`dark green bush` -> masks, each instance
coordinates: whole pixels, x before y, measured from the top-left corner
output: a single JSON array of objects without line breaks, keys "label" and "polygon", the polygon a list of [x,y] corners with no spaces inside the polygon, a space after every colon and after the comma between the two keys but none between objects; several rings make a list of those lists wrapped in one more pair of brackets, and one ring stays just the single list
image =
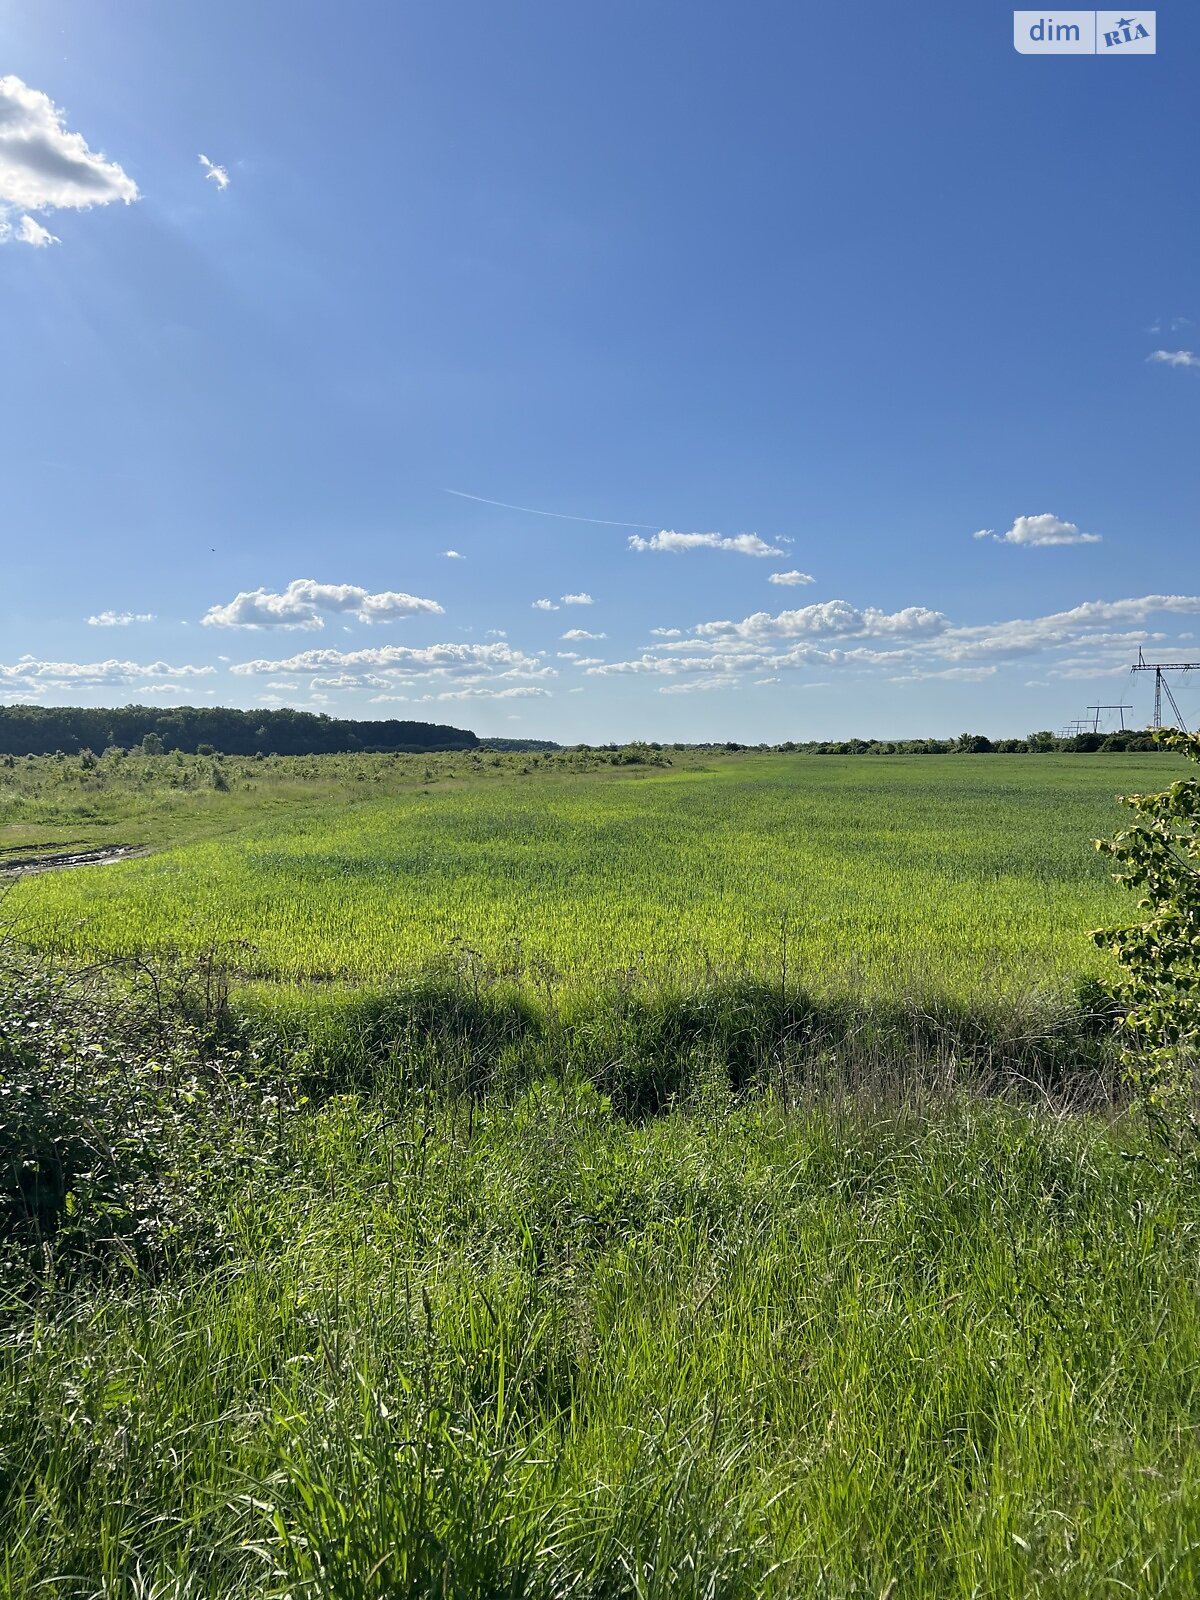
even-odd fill
[{"label": "dark green bush", "polygon": [[238,1189],[278,1159],[283,1123],[299,1098],[251,1044],[228,1037],[216,1016],[205,1017],[205,974],[156,973],[140,983],[134,974],[70,976],[50,971],[0,948],[0,1278],[7,1282],[54,1281],[125,1266],[155,1276],[180,1254],[214,1260],[225,1248],[213,1201]]}]

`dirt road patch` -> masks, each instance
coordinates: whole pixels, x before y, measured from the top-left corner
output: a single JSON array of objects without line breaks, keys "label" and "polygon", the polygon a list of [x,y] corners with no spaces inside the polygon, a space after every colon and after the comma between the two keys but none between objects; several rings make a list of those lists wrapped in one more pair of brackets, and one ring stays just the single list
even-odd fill
[{"label": "dirt road patch", "polygon": [[7,860],[0,856],[0,877],[8,877],[96,865],[106,865],[148,854],[148,848],[140,845],[116,845],[104,847],[46,854],[31,854]]}]

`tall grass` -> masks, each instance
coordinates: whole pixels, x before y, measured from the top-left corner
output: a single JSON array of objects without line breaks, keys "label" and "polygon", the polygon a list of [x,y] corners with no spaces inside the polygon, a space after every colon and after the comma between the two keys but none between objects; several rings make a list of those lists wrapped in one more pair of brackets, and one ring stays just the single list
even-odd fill
[{"label": "tall grass", "polygon": [[[1194,1181],[1155,1153],[1111,1095],[1104,1028],[1058,916],[1104,921],[1105,895],[1086,838],[1108,827],[1099,778],[1076,756],[1068,773],[1047,765],[876,768],[764,763],[601,783],[593,774],[371,800],[345,820],[324,790],[314,806],[288,797],[271,823],[235,807],[222,851],[199,836],[239,790],[206,791],[196,842],[142,864],[19,885],[20,929],[0,951],[0,1596],[60,1600],[396,1600],[399,1596],[891,1600],[1194,1596],[1200,1582],[1200,1207]],[[141,952],[119,981],[31,965],[22,939],[94,953]],[[516,950],[507,924],[473,923],[449,946],[397,939],[436,903],[463,919],[529,910]],[[259,935],[258,980],[228,985],[211,940]],[[671,943],[690,904],[722,958],[694,965]],[[365,939],[354,983],[321,981],[329,951],[352,948]],[[193,941],[208,951],[198,968],[146,962],[144,953]],[[544,811],[546,852],[504,841]],[[671,960],[635,959],[647,929]],[[737,946],[752,913],[771,936]]]},{"label": "tall grass", "polygon": [[969,1100],[844,1100],[788,1110],[769,1100],[738,1105],[718,1083],[697,1081],[690,1103],[659,1119],[630,1125],[589,1085],[535,1086],[513,1103],[473,1107],[420,1094],[374,1102],[339,1097],[294,1124],[279,1172],[229,1198],[222,1223],[232,1243],[224,1264],[155,1286],[133,1277],[11,1308],[0,1360],[3,1592],[9,1595],[620,1596],[1193,1594],[1200,1579],[1200,1326],[1196,1207],[1126,1129]]},{"label": "tall grass", "polygon": [[1111,1103],[1120,1091],[1111,1002],[1094,985],[1064,999],[1038,994],[964,1002],[941,996],[897,993],[889,997],[824,997],[748,978],[709,981],[681,991],[617,982],[583,994],[563,994],[507,977],[490,982],[438,968],[386,989],[247,985],[233,991],[229,1016],[250,1038],[264,1030],[283,1041],[293,1063],[318,1083],[351,1090],[431,1088],[449,1095],[512,1094],[538,1079],[583,1076],[609,1096],[622,1115],[655,1114],[687,1092],[698,1065],[717,1072],[736,1091],[774,1092],[789,1101],[821,1087],[890,1083],[912,1074],[983,1093],[1016,1092],[1080,1106]]}]

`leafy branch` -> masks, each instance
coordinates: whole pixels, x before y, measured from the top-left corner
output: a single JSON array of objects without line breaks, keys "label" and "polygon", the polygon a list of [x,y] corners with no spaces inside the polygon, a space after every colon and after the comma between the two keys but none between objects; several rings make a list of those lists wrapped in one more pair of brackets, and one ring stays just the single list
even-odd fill
[{"label": "leafy branch", "polygon": [[[1128,1076],[1156,1139],[1179,1153],[1196,1145],[1200,1132],[1194,1110],[1193,1078],[1200,1048],[1200,778],[1178,779],[1161,793],[1120,797],[1135,816],[1133,824],[1110,840],[1093,841],[1115,864],[1114,879],[1138,894],[1137,907],[1143,919],[1121,928],[1094,930],[1092,938],[1114,955],[1122,971],[1113,991],[1122,1007],[1123,1053]],[[1169,729],[1160,735],[1162,744],[1200,763],[1200,736]]]}]

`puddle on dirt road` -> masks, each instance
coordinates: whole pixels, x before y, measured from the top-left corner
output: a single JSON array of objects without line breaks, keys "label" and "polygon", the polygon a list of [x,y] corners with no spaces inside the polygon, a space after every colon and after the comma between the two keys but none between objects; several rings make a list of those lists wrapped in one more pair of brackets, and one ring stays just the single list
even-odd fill
[{"label": "puddle on dirt road", "polygon": [[0,877],[19,876],[93,865],[102,866],[148,854],[147,847],[136,845],[117,845],[106,847],[45,854],[33,854],[10,860],[0,859]]}]

